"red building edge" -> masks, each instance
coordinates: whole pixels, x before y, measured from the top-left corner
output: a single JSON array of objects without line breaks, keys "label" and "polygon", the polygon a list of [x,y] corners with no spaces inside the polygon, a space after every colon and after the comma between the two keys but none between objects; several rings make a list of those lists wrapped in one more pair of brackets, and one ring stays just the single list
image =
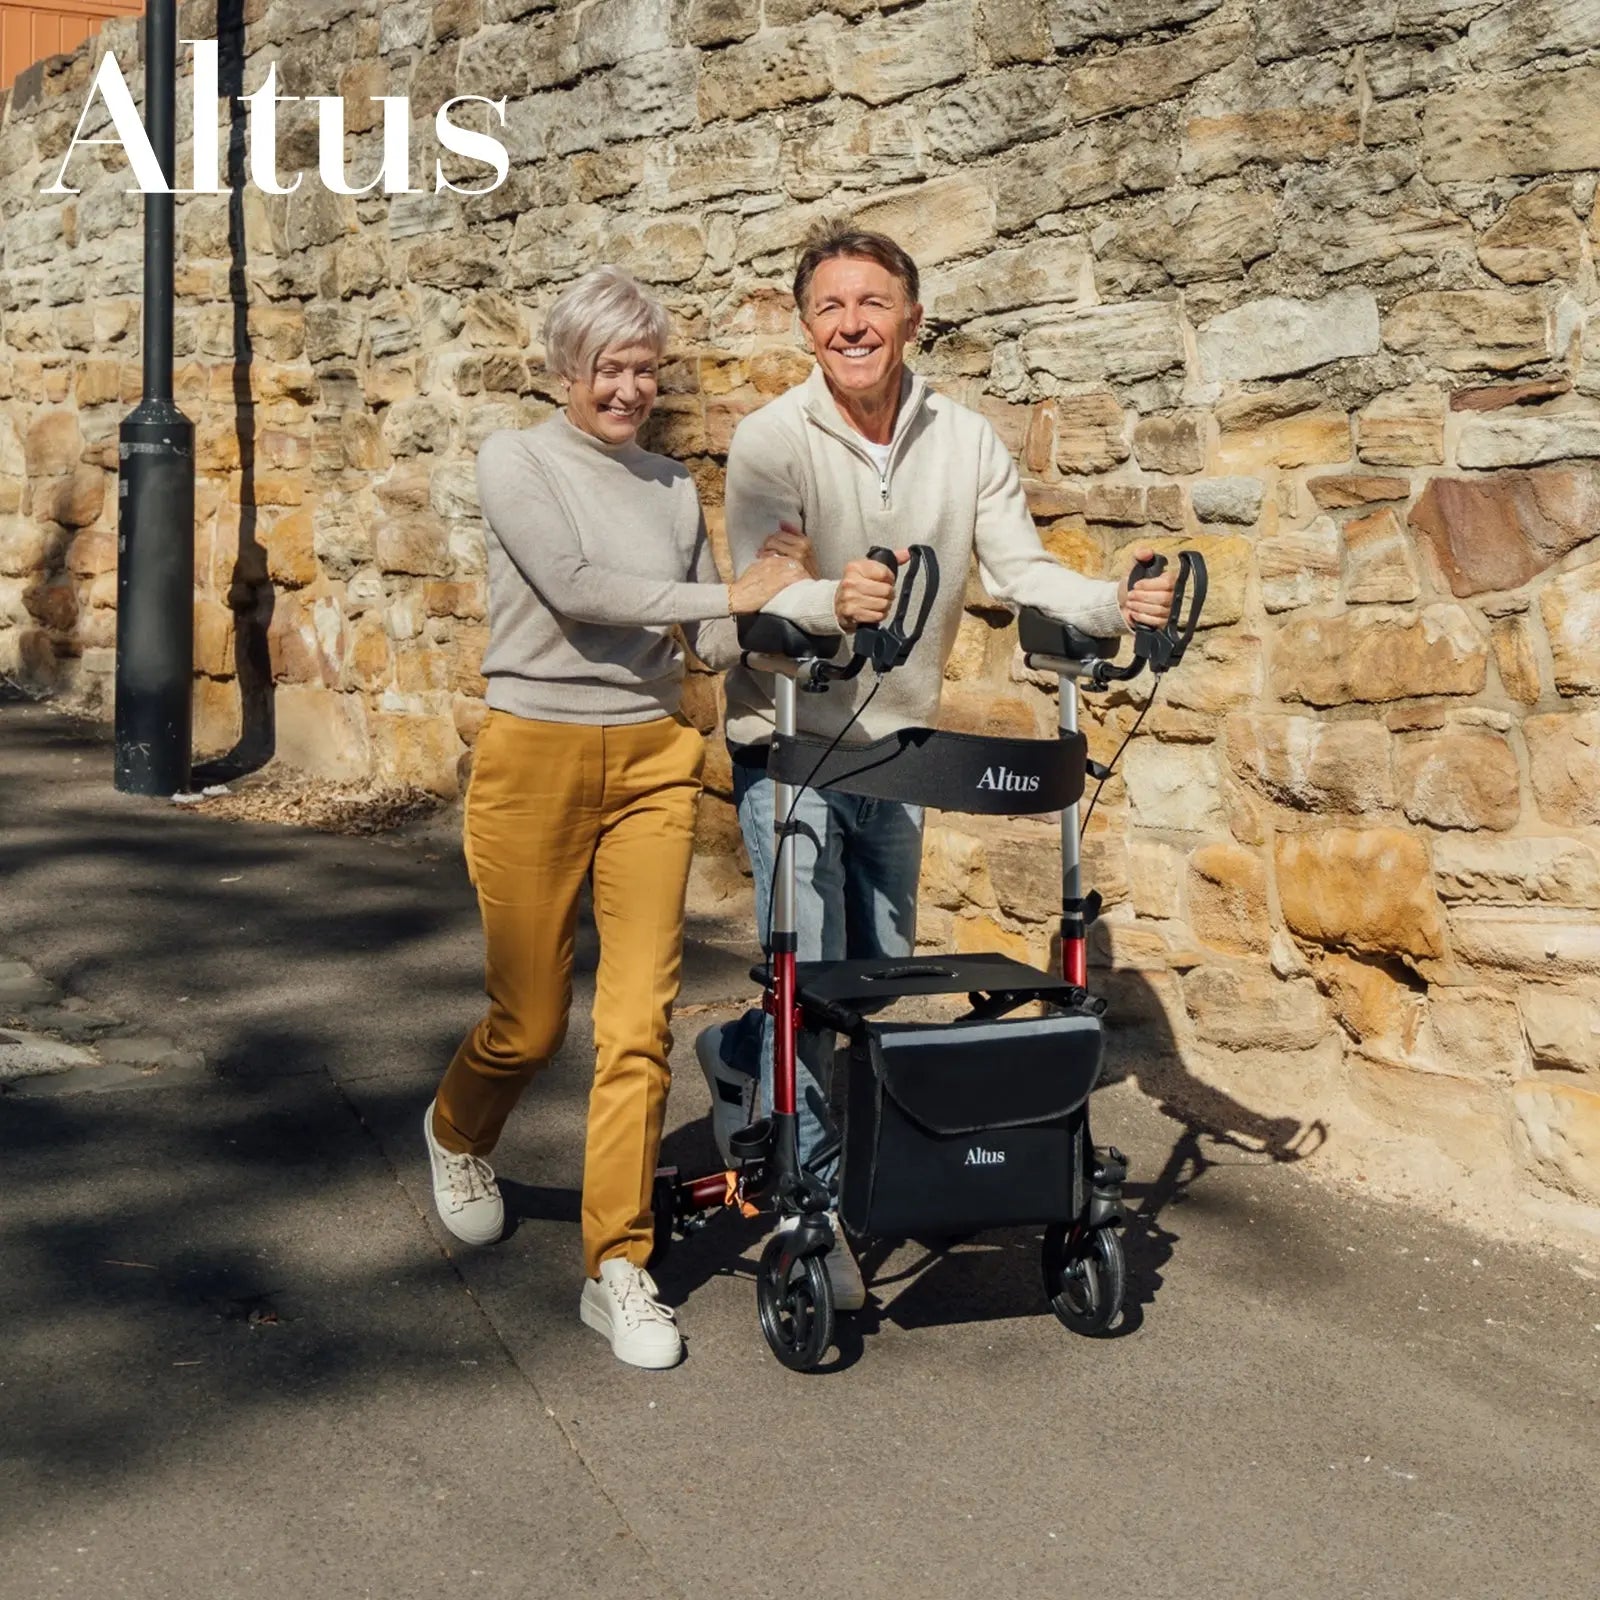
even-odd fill
[{"label": "red building edge", "polygon": [[22,72],[53,55],[69,53],[98,31],[103,23],[115,18],[142,16],[145,0],[0,0],[0,98],[6,95]]}]

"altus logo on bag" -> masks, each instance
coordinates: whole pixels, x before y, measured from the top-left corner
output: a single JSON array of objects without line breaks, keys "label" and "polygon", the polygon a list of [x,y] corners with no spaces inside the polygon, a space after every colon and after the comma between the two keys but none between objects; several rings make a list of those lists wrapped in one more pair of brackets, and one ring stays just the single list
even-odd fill
[{"label": "altus logo on bag", "polygon": [[989,1150],[979,1146],[969,1147],[962,1164],[967,1167],[978,1166],[994,1166],[1003,1165],[1006,1160],[1006,1152]]},{"label": "altus logo on bag", "polygon": [[[226,193],[220,180],[220,142],[216,109],[220,102],[218,42],[214,40],[183,40],[193,47],[193,187],[175,190],[168,185],[115,54],[110,49],[103,55],[55,182],[41,191],[49,195],[80,192],[66,182],[68,165],[79,145],[122,145],[140,193]],[[276,157],[277,105],[304,98],[318,106],[318,172],[324,187],[342,195],[359,195],[381,187],[386,194],[425,192],[411,185],[411,123],[408,96],[375,96],[383,108],[382,159],[377,176],[364,185],[352,185],[347,179],[344,149],[345,104],[340,96],[279,96],[274,62],[259,90],[239,97],[248,112],[249,181],[266,194],[289,194],[298,188],[305,174],[297,172],[288,184],[279,183]],[[451,123],[448,113],[457,105],[475,102],[490,106],[504,127],[507,101],[466,94],[447,101],[434,115],[435,136],[445,151],[493,169],[493,181],[474,188],[451,183],[436,159],[434,193],[447,189],[466,195],[490,193],[506,180],[509,164],[506,150],[496,137]],[[87,137],[83,131],[98,96],[103,102],[116,137]]]},{"label": "altus logo on bag", "polygon": [[997,768],[986,767],[976,786],[979,789],[1024,793],[1036,792],[1041,784],[1038,774],[1020,774],[1012,772],[1003,765]]}]

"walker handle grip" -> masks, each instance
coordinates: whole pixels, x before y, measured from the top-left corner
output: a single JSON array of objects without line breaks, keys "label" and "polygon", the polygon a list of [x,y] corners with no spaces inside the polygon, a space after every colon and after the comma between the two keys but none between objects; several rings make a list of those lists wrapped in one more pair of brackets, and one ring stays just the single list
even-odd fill
[{"label": "walker handle grip", "polygon": [[[938,563],[931,546],[917,545],[911,548],[904,578],[900,585],[898,604],[890,617],[879,625],[857,625],[854,636],[854,656],[872,664],[880,675],[905,662],[924,629],[938,590]],[[866,558],[884,565],[894,574],[900,565],[893,551],[880,546],[869,548]],[[915,622],[907,629],[907,619],[918,576],[926,573],[921,605]]]}]

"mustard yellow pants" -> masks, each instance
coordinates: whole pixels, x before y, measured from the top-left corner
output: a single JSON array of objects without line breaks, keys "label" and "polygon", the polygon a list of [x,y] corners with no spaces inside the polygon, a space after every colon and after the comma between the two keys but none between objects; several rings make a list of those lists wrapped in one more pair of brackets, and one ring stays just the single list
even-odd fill
[{"label": "mustard yellow pants", "polygon": [[583,1253],[586,1273],[596,1278],[601,1261],[621,1255],[643,1266],[652,1248],[651,1194],[670,1079],[670,1015],[680,984],[685,895],[705,746],[698,731],[672,717],[618,727],[535,721],[495,710],[480,730],[465,808],[465,852],[485,928],[487,1014],[460,1045],[438,1090],[433,1127],[438,1142],[455,1153],[489,1154],[525,1085],[560,1050],[568,1023],[576,920],[581,886],[589,879],[599,946],[594,1012],[595,1068],[588,1113],[582,1200]]}]

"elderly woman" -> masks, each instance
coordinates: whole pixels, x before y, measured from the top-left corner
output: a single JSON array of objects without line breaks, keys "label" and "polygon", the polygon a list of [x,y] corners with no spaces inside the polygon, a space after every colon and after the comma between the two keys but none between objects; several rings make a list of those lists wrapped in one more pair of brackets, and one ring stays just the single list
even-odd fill
[{"label": "elderly woman", "polygon": [[676,713],[685,666],[673,626],[711,666],[731,664],[737,649],[730,616],[753,611],[803,574],[804,540],[783,532],[732,586],[721,582],[712,558],[693,480],[682,466],[639,447],[635,437],[654,405],[669,323],[666,310],[617,267],[597,267],[560,296],[546,323],[547,364],[566,382],[566,406],[536,428],[491,435],[479,450],[476,476],[489,537],[490,640],[483,662],[489,712],[479,736],[466,802],[465,853],[485,925],[487,1014],[458,1048],[424,1120],[436,1206],[445,1227],[467,1243],[488,1244],[503,1232],[503,1202],[487,1160],[525,1085],[561,1048],[568,1020],[579,891],[588,879],[600,948],[594,1008],[595,1071],[589,1106],[582,1196],[583,1322],[606,1335],[619,1359],[641,1367],[671,1367],[681,1356],[680,1334],[644,1266],[652,1250],[651,1194],[669,1084],[670,1013],[679,988],[684,908],[703,758],[702,736]]}]

